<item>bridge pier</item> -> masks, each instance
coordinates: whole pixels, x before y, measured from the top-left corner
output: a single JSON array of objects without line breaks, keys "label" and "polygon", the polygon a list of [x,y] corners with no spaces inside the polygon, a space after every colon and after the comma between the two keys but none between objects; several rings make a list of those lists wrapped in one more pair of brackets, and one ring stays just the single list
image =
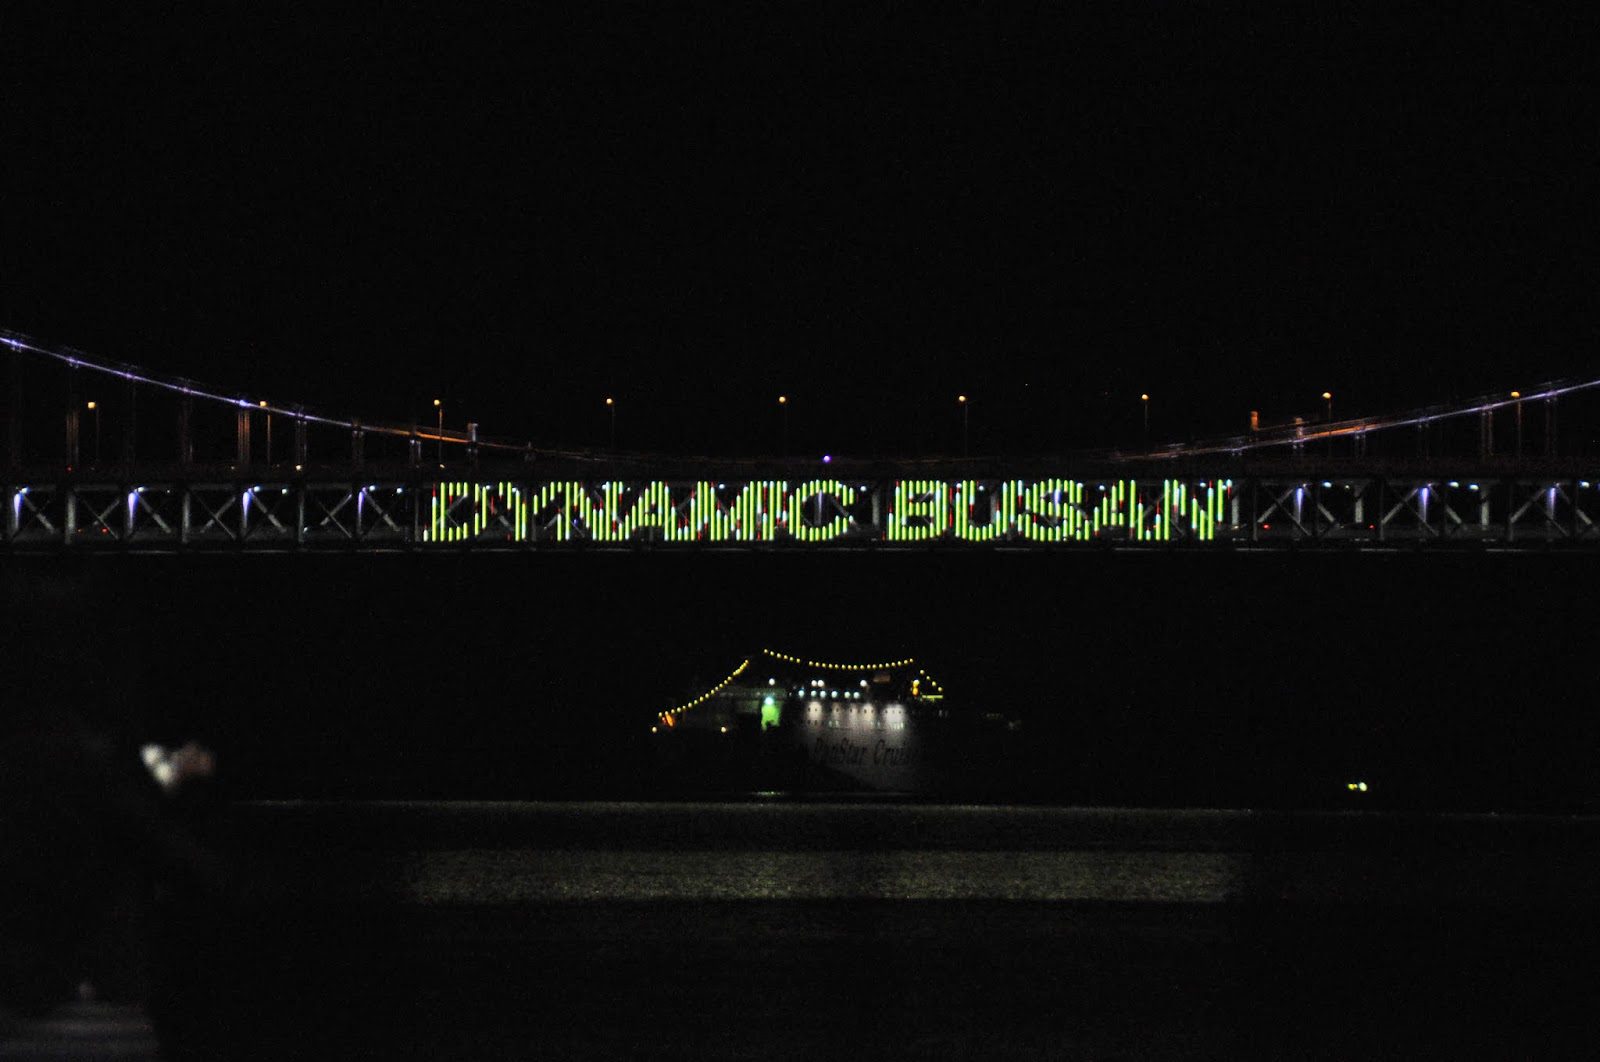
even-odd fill
[{"label": "bridge pier", "polygon": [[236,466],[242,474],[251,466],[251,411],[246,407],[241,407],[236,410]]},{"label": "bridge pier", "polygon": [[297,410],[295,421],[294,438],[294,462],[297,471],[303,470],[307,462],[308,449],[304,408]]},{"label": "bridge pier", "polygon": [[121,450],[121,464],[124,475],[131,479],[136,461],[137,414],[137,388],[134,382],[130,380],[125,383],[125,406]]},{"label": "bridge pier", "polygon": [[64,465],[68,471],[76,471],[80,462],[80,447],[79,443],[80,415],[76,368],[68,368],[66,403],[64,450]]},{"label": "bridge pier", "polygon": [[186,472],[193,463],[192,419],[193,409],[192,396],[185,392],[178,403],[178,465]]},{"label": "bridge pier", "polygon": [[12,346],[8,358],[8,393],[6,430],[7,450],[7,467],[14,470],[20,468],[22,463],[22,443],[23,377],[20,351]]}]

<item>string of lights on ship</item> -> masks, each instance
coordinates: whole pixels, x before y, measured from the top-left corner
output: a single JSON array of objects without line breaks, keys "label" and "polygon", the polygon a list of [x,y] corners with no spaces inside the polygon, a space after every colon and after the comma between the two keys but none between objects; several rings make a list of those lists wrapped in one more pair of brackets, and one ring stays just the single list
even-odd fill
[{"label": "string of lights on ship", "polygon": [[[760,655],[780,662],[833,672],[851,672],[860,674],[895,671],[911,667],[916,663],[914,658],[867,663],[841,663],[812,660],[769,649],[762,649]],[[755,658],[745,658],[723,679],[693,699],[659,714],[660,722],[669,727],[674,726],[678,717],[717,696],[748,670]],[[935,701],[943,696],[943,687],[923,670],[919,669],[911,682],[911,696]],[[854,691],[828,690],[833,699],[861,699],[861,693]],[[776,678],[768,678],[768,686],[775,686]],[[861,685],[866,686],[866,679],[861,679]],[[927,691],[922,690],[923,684],[927,685]]]}]

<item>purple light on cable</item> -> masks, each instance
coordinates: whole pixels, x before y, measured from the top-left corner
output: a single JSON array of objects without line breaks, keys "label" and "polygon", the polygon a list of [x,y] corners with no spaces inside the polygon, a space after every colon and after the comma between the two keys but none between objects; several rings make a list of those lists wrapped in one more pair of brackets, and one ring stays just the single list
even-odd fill
[{"label": "purple light on cable", "polygon": [[127,497],[128,519],[131,522],[135,514],[136,504],[138,496],[137,491],[129,491]]},{"label": "purple light on cable", "polygon": [[831,454],[825,454],[822,458],[822,463],[827,464],[831,463],[832,459]]}]

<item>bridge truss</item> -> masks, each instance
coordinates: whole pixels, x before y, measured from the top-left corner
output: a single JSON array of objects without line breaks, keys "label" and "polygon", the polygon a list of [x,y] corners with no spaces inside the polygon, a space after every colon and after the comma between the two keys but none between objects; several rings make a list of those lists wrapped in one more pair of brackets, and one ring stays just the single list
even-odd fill
[{"label": "bridge truss", "polygon": [[1570,469],[1504,474],[1339,471],[1308,477],[1301,468],[1213,475],[1084,476],[927,478],[872,478],[817,479],[584,481],[504,475],[441,482],[416,475],[373,475],[363,483],[323,476],[200,477],[133,482],[88,476],[0,483],[7,504],[0,526],[0,549],[6,552],[357,551],[469,551],[927,549],[1172,550],[1301,549],[1354,550],[1600,549],[1600,471],[1589,475]]}]

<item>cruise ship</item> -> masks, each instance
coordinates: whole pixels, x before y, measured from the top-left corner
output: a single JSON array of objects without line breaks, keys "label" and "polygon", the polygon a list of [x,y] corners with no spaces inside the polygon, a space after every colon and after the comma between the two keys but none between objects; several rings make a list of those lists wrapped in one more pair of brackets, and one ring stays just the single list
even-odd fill
[{"label": "cruise ship", "polygon": [[665,780],[676,788],[805,793],[850,791],[924,795],[955,795],[988,787],[1009,757],[1020,723],[1002,713],[950,701],[942,684],[914,658],[855,663],[814,660],[767,648],[745,656],[719,681],[673,707],[660,710],[650,726]]}]

